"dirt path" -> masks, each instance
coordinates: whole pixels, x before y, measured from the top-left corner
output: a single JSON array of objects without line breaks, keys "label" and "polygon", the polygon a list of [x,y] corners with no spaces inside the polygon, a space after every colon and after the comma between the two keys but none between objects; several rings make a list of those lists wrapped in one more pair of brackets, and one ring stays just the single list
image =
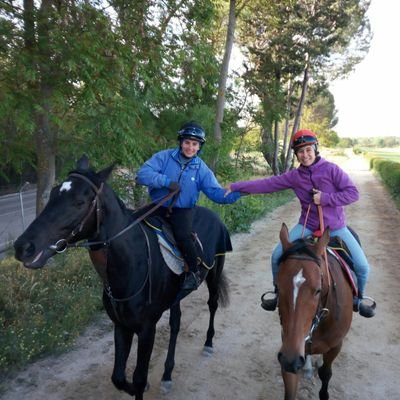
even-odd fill
[{"label": "dirt path", "polygon": [[[160,322],[152,359],[149,380],[151,387],[145,396],[146,400],[166,399],[175,400],[231,400],[283,400],[283,387],[276,355],[280,342],[280,330],[278,314],[264,312],[259,305],[260,294],[271,286],[269,256],[276,241],[282,221],[291,226],[297,221],[298,205],[296,200],[255,222],[250,233],[233,236],[234,252],[227,257],[226,269],[231,285],[231,305],[226,309],[219,309],[216,320],[215,354],[206,358],[201,352],[208,321],[207,296],[206,288],[202,287],[183,302],[182,326],[177,348],[173,389],[168,395],[160,394],[159,386],[166,350],[168,316],[164,315]],[[356,315],[342,351],[335,363],[330,388],[331,399],[372,400],[400,399],[400,293],[399,289],[400,268],[398,264],[400,244],[398,232],[400,216],[380,183],[368,170],[364,160],[353,158],[352,162],[341,162],[342,166],[351,174],[361,193],[361,200],[347,209],[348,222],[359,234],[371,265],[370,281],[366,292],[378,301],[378,312],[375,318],[369,320]],[[132,398],[115,390],[110,381],[113,364],[113,337],[111,324],[105,316],[78,341],[76,349],[61,357],[46,359],[31,366],[12,381],[10,390],[1,397],[5,400],[87,400],[120,400]],[[298,400],[318,399],[319,379],[302,380]],[[134,362],[134,353],[129,362],[129,376]]]}]

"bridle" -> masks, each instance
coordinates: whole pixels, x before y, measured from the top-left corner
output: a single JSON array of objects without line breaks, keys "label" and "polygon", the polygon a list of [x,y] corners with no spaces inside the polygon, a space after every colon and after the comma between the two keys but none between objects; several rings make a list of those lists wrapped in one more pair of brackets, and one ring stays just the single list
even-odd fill
[{"label": "bridle", "polygon": [[67,248],[72,246],[70,240],[74,238],[77,234],[81,232],[94,211],[96,211],[96,234],[98,235],[100,230],[101,212],[101,194],[104,186],[104,182],[102,182],[99,188],[89,179],[85,176],[81,174],[75,173],[71,173],[68,177],[77,177],[83,180],[89,184],[96,194],[90,206],[86,215],[78,225],[71,232],[68,236],[69,237],[58,240],[54,245],[50,245],[49,248],[57,253],[63,253]]},{"label": "bridle", "polygon": [[[326,306],[328,297],[328,292],[324,302],[322,301],[323,295],[322,290],[320,294],[320,299],[314,316],[308,333],[304,339],[306,346],[311,346],[313,333],[315,332],[319,325],[322,320],[329,314],[329,310]],[[293,254],[286,257],[289,259],[294,259],[306,261],[311,261],[316,264],[320,272],[321,288],[323,288],[323,282],[324,284],[323,278],[324,276],[321,270],[322,269],[321,262],[321,258],[314,258],[310,256],[306,255],[297,255]],[[326,265],[326,269],[329,269],[328,265]],[[328,290],[329,292],[329,284],[328,286]],[[322,258],[327,261],[324,257]]]},{"label": "bridle", "polygon": [[162,205],[171,198],[175,196],[179,191],[179,189],[172,191],[166,196],[161,199],[152,207],[146,212],[136,219],[130,224],[113,236],[107,239],[100,241],[88,241],[73,243],[70,242],[77,234],[81,232],[94,211],[96,211],[96,235],[98,236],[100,231],[101,215],[101,195],[103,191],[104,183],[103,181],[99,188],[88,178],[85,175],[77,173],[71,173],[68,177],[75,177],[83,180],[90,185],[96,194],[86,215],[78,225],[78,226],[71,231],[67,238],[60,239],[54,244],[49,246],[49,248],[57,253],[63,253],[68,247],[82,247],[89,248],[95,245],[101,245],[105,247],[109,246],[110,242],[121,236],[131,229],[134,226],[138,224]]},{"label": "bridle", "polygon": [[[328,295],[328,293],[323,307],[321,303],[321,298],[309,331],[309,332],[305,338],[305,344],[310,347],[312,343],[312,336],[314,332],[318,327],[322,319],[326,317],[329,313],[329,309],[326,306]],[[325,262],[327,281],[327,291],[329,292],[331,285],[331,279],[327,252],[325,247],[323,258]],[[324,225],[323,212],[322,206],[318,203],[317,207],[319,219],[321,234],[323,233],[325,229]],[[308,218],[311,207],[311,202],[308,207],[303,228],[302,237],[304,236],[304,230],[307,223]],[[321,264],[311,257],[309,259],[317,263],[320,269],[321,268]],[[321,288],[322,286],[323,275],[321,271]]]}]

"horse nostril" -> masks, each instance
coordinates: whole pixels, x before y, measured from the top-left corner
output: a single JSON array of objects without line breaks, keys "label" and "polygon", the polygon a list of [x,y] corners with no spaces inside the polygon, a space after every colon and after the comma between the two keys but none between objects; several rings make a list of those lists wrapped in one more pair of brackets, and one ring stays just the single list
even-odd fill
[{"label": "horse nostril", "polygon": [[305,364],[305,357],[303,356],[299,356],[298,359],[298,368],[299,370],[303,368]]},{"label": "horse nostril", "polygon": [[27,258],[32,256],[35,252],[35,247],[33,243],[29,241],[19,245],[16,242],[15,246],[16,258],[22,262],[22,258]]}]

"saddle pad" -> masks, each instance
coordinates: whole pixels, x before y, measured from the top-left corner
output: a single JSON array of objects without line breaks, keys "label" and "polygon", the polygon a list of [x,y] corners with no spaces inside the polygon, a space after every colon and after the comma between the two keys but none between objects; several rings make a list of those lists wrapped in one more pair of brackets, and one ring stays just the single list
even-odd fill
[{"label": "saddle pad", "polygon": [[158,240],[160,247],[161,253],[163,257],[165,262],[171,270],[173,272],[178,275],[181,275],[184,271],[184,264],[183,259],[180,254],[176,253],[177,249],[172,248],[163,236],[161,232],[156,231]]}]

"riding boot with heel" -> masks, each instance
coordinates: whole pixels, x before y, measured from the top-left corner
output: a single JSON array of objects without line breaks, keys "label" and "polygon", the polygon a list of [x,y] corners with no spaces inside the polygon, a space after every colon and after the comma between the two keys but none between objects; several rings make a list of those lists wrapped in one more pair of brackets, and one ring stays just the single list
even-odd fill
[{"label": "riding boot with heel", "polygon": [[[355,312],[359,312],[360,315],[366,318],[370,318],[374,316],[376,312],[375,310],[376,308],[376,303],[373,299],[369,297],[365,297],[361,294],[360,294],[356,297],[354,297],[353,302],[353,311]],[[365,303],[363,300],[369,300],[373,303],[370,305]]]},{"label": "riding boot with heel", "polygon": [[184,281],[182,286],[182,290],[186,291],[190,291],[197,290],[200,285],[201,281],[200,272],[198,271],[190,271],[185,273],[185,276]]},{"label": "riding boot with heel", "polygon": [[[269,311],[275,311],[277,306],[278,300],[278,290],[276,286],[275,285],[274,291],[268,291],[264,293],[261,297],[261,306],[264,310]],[[275,296],[273,298],[267,299],[263,298],[268,294],[271,294]]]}]

